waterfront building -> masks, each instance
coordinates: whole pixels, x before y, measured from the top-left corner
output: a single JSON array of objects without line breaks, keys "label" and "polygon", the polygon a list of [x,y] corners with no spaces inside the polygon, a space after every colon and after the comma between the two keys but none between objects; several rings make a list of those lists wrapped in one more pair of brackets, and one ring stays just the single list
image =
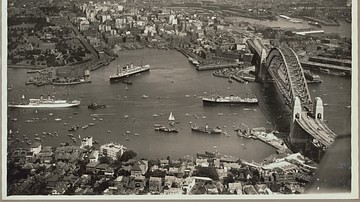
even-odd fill
[{"label": "waterfront building", "polygon": [[94,150],[90,153],[89,157],[89,161],[92,162],[97,162],[98,161],[99,151],[98,150]]},{"label": "waterfront building", "polygon": [[91,147],[93,146],[92,142],[93,144],[93,137],[89,137],[91,136],[87,137],[86,137],[81,140],[81,144],[80,147],[81,149],[87,146],[87,147]]},{"label": "waterfront building", "polygon": [[33,152],[33,154],[37,154],[40,153],[42,147],[40,143],[41,142],[36,142],[30,146],[30,152]]},{"label": "waterfront building", "polygon": [[114,143],[109,143],[100,146],[100,154],[106,156],[110,157],[115,160],[117,157],[117,153],[118,155],[118,152],[120,157],[124,152],[126,148],[122,145]]}]

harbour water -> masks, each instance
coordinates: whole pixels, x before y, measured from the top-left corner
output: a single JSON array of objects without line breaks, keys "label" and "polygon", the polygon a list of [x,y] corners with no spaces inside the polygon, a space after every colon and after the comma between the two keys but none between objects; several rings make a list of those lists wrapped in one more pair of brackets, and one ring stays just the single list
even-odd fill
[{"label": "harbour water", "polygon": [[[178,158],[188,154],[193,155],[204,150],[213,151],[217,150],[221,153],[236,156],[246,160],[260,161],[271,154],[275,153],[275,149],[260,141],[238,137],[233,130],[240,122],[244,123],[249,127],[263,127],[275,129],[275,119],[282,113],[273,102],[272,95],[266,95],[263,84],[253,83],[243,84],[235,82],[231,83],[226,79],[212,76],[212,71],[197,72],[182,54],[171,50],[142,49],[140,50],[120,52],[119,57],[109,65],[91,73],[92,83],[68,87],[60,86],[47,86],[37,87],[24,85],[25,81],[35,75],[27,74],[25,69],[8,69],[8,83],[12,90],[8,92],[8,102],[21,100],[21,95],[25,95],[25,99],[34,98],[49,94],[55,96],[60,99],[81,100],[81,107],[64,109],[12,109],[8,111],[8,126],[14,133],[16,138],[22,139],[24,134],[34,142],[36,133],[41,137],[43,132],[57,132],[59,136],[44,135],[42,145],[59,146],[61,142],[73,143],[67,134],[72,133],[76,138],[80,137],[91,136],[101,144],[113,141],[124,145],[137,152],[139,157],[153,159],[170,157]],[[323,84],[314,84],[309,86],[312,96],[321,96],[325,105],[325,117],[328,121],[329,127],[339,134],[351,129],[349,125],[351,109],[346,107],[350,105],[351,79],[320,74],[323,80]],[[211,92],[226,96],[230,95],[249,96],[253,92],[259,99],[259,106],[203,106],[201,96],[210,96]],[[151,71],[130,77],[134,85],[128,85],[121,83],[110,84],[108,76],[115,72],[118,64],[122,66],[132,62],[136,65],[151,64]],[[199,125],[207,124],[211,127],[219,126],[231,136],[193,133],[190,128],[190,122]],[[179,123],[175,124],[175,128],[179,130],[177,134],[155,131],[153,125],[158,124],[166,125],[171,111]],[[108,106],[104,109],[90,110],[86,106],[93,101]],[[81,125],[79,130],[70,132],[67,130],[74,124]],[[21,142],[13,141],[10,147],[21,147]],[[81,127],[91,122],[96,126],[89,126],[86,130]],[[18,121],[11,121],[15,116]],[[62,121],[55,121],[58,117]],[[148,98],[142,96],[147,94]]]}]

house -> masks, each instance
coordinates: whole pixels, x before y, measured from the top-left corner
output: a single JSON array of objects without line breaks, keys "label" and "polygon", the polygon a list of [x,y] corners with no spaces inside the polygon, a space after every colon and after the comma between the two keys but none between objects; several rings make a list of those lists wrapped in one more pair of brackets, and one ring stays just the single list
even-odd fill
[{"label": "house", "polygon": [[53,153],[53,148],[50,146],[45,146],[47,147],[42,147],[40,153],[36,154],[35,156],[36,160],[40,162],[41,163],[49,163],[47,164],[51,163],[53,158],[52,159]]},{"label": "house", "polygon": [[209,194],[218,194],[219,192],[215,184],[211,183],[205,185],[206,193]]},{"label": "house", "polygon": [[228,171],[232,170],[230,169],[232,168],[238,169],[242,166],[237,163],[228,163],[224,162],[223,165],[224,170]]},{"label": "house", "polygon": [[105,169],[106,171],[109,167],[109,165],[107,164],[99,164],[95,167],[96,173],[103,172],[101,173],[105,173]]},{"label": "house", "polygon": [[98,160],[99,155],[99,151],[97,150],[92,150],[92,151],[89,156],[89,161],[92,162],[97,162]]},{"label": "house", "polygon": [[272,193],[270,189],[268,188],[266,184],[256,184],[255,187],[256,191],[260,194],[268,194]]},{"label": "house", "polygon": [[176,166],[181,164],[181,161],[177,160],[171,160],[171,165]]},{"label": "house", "polygon": [[207,183],[212,182],[212,179],[208,177],[200,177],[196,176],[192,178],[194,179],[196,183]]},{"label": "house", "polygon": [[89,172],[93,172],[93,174],[96,170],[96,166],[100,163],[98,162],[89,162],[86,166],[86,171]]},{"label": "house", "polygon": [[164,194],[167,195],[182,195],[183,192],[181,188],[170,188],[168,189],[164,189]]},{"label": "house", "polygon": [[140,175],[144,175],[147,172],[148,168],[148,161],[144,160],[140,160],[140,161],[135,162],[131,170],[131,176],[135,177]]},{"label": "house", "polygon": [[253,185],[247,185],[243,186],[243,192],[247,195],[258,195],[258,193],[254,187]]},{"label": "house", "polygon": [[184,175],[189,176],[191,176],[194,170],[194,166],[192,166],[188,165],[188,167],[187,165],[184,171]]},{"label": "house", "polygon": [[164,186],[170,188],[171,188],[174,183],[175,183],[177,178],[174,176],[170,176],[166,175],[164,181]]},{"label": "house", "polygon": [[54,150],[55,160],[60,161],[66,161],[73,162],[78,160],[82,153],[79,146],[64,146],[60,147],[57,147],[55,151]]},{"label": "house", "polygon": [[209,163],[208,163],[207,159],[201,159],[197,158],[196,161],[196,166],[205,167],[209,167]]},{"label": "house", "polygon": [[33,160],[33,152],[31,152],[27,149],[23,149],[19,148],[21,149],[17,149],[13,152],[12,152],[10,157],[13,162],[20,163],[24,163],[30,161],[32,158]]},{"label": "house", "polygon": [[90,137],[86,137],[81,140],[81,143],[80,148],[91,147],[93,146],[92,142],[93,144],[93,137],[88,136]]},{"label": "house", "polygon": [[62,195],[67,191],[68,187],[67,183],[63,181],[58,181],[60,182],[57,182],[51,193],[53,195]]},{"label": "house", "polygon": [[169,165],[169,160],[165,159],[161,160],[160,161],[160,167],[164,167]]},{"label": "house", "polygon": [[45,180],[46,184],[46,188],[49,190],[53,190],[56,186],[56,184],[59,180],[60,179],[60,175],[56,174],[52,174],[54,175],[51,175]]},{"label": "house", "polygon": [[228,191],[233,194],[241,195],[242,193],[242,184],[240,182],[236,182],[234,183],[229,183],[228,186]]},{"label": "house", "polygon": [[189,194],[192,189],[195,185],[195,180],[192,178],[189,177],[187,178],[183,181],[182,188],[183,192],[187,194]]},{"label": "house", "polygon": [[182,177],[184,174],[184,172],[185,168],[181,167],[180,168],[174,167],[170,167],[168,173],[169,175],[173,175],[178,177]]},{"label": "house", "polygon": [[109,167],[104,170],[104,174],[109,177],[114,176],[114,169],[110,167]]},{"label": "house", "polygon": [[129,182],[129,177],[123,176],[118,176],[114,181],[114,186],[118,187],[118,189],[123,188],[127,186],[128,186]]},{"label": "house", "polygon": [[159,193],[161,191],[162,183],[162,178],[158,177],[150,177],[149,182],[149,192],[154,192]]},{"label": "house", "polygon": [[221,180],[227,177],[228,172],[224,169],[216,169],[216,171],[218,175],[220,180]]},{"label": "house", "polygon": [[145,176],[136,176],[133,181],[133,186],[134,188],[143,189],[146,185],[146,181]]},{"label": "house", "polygon": [[40,153],[42,147],[40,142],[36,142],[30,146],[30,152],[33,152],[33,154],[37,154]]}]

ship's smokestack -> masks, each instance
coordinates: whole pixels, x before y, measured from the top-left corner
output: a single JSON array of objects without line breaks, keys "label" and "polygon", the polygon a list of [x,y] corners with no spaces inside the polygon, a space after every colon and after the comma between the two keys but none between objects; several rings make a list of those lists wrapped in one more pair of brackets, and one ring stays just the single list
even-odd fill
[{"label": "ship's smokestack", "polygon": [[43,95],[41,95],[40,98],[40,100],[43,100]]},{"label": "ship's smokestack", "polygon": [[133,68],[133,64],[131,62],[130,67],[131,68]]},{"label": "ship's smokestack", "polygon": [[52,99],[51,98],[50,94],[49,96],[48,94],[48,100]]}]

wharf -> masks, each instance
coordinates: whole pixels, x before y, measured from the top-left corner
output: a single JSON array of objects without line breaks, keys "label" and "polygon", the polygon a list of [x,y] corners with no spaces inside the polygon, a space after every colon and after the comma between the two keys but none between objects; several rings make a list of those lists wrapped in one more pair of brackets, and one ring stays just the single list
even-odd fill
[{"label": "wharf", "polygon": [[[237,129],[237,135],[240,137],[244,137],[248,139],[260,140],[261,141],[275,148],[280,153],[291,153],[291,151],[287,146],[283,140],[279,138],[274,135],[274,132],[269,132],[271,133],[266,132],[256,129],[251,129],[247,132],[241,131],[241,129]],[[266,129],[261,129],[264,130]]]},{"label": "wharf", "polygon": [[286,145],[283,140],[282,140],[278,138],[272,133],[254,133],[253,135],[257,137],[257,139],[258,139],[269,145],[273,147],[279,151],[286,152],[290,152],[290,150]]},{"label": "wharf", "polygon": [[349,76],[351,75],[351,70],[353,70],[349,67],[346,67],[329,64],[325,64],[316,62],[307,61],[305,62],[301,62],[301,66],[306,69],[322,71],[326,72],[330,74],[338,74],[346,76],[346,75]]},{"label": "wharf", "polygon": [[342,66],[351,68],[352,61],[347,59],[337,59],[325,57],[317,56],[311,56],[313,57],[309,57],[308,61],[312,62],[316,62],[326,64],[330,64],[338,66]]},{"label": "wharf", "polygon": [[211,70],[227,68],[234,68],[239,67],[239,64],[237,63],[227,63],[223,64],[214,64],[200,65],[199,67],[195,68],[199,71]]},{"label": "wharf", "polygon": [[311,17],[305,16],[303,16],[301,17],[307,20],[313,21],[323,24],[321,25],[330,26],[339,26],[340,24],[334,21],[332,22],[327,21]]}]

